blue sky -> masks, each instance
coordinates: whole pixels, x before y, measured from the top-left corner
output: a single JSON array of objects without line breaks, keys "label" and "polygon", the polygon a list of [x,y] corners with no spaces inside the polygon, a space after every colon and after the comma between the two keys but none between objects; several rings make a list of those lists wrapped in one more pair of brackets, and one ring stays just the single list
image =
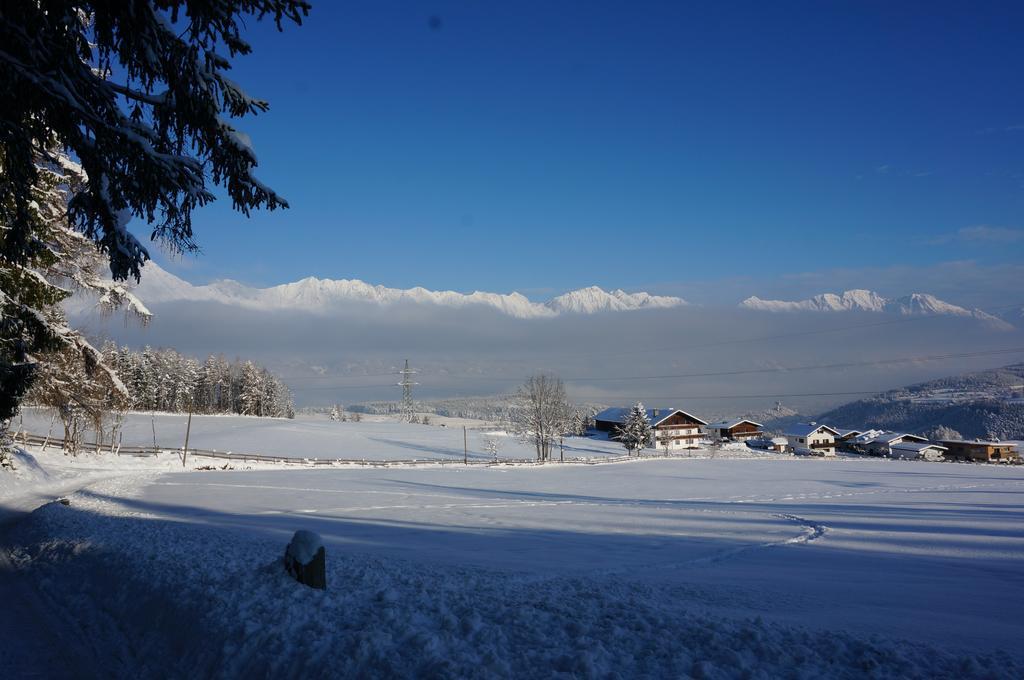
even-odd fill
[{"label": "blue sky", "polygon": [[[251,135],[261,163],[258,175],[292,202],[290,211],[237,216],[226,201],[200,211],[194,226],[204,254],[171,264],[171,270],[196,283],[224,277],[270,286],[308,276],[361,279],[390,286],[521,291],[536,298],[587,285],[698,294],[742,273],[736,294],[758,292],[783,274],[809,272],[806,294],[847,285],[913,287],[921,270],[954,260],[976,272],[1019,264],[1024,251],[1024,94],[1020,84],[1024,6],[1005,3],[782,2],[778,3],[321,2],[302,26],[278,34],[270,24],[249,23],[256,53],[239,61],[234,76],[250,93],[270,100],[271,111],[238,125]],[[990,289],[1020,287],[1014,279],[984,284]]]}]

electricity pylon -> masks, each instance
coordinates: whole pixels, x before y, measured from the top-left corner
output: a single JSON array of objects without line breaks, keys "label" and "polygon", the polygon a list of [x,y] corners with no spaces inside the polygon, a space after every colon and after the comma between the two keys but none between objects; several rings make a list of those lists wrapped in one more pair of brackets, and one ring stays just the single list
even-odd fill
[{"label": "electricity pylon", "polygon": [[403,421],[408,422],[412,422],[413,412],[412,386],[420,384],[412,381],[411,377],[419,371],[410,369],[408,359],[405,359],[405,368],[397,373],[403,377],[397,385],[403,387],[403,392],[401,404],[401,416]]}]

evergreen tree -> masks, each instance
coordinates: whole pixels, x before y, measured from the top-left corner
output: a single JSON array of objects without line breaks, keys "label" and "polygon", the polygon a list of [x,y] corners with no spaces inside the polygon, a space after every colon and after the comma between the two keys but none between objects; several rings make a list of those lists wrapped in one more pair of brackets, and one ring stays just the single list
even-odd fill
[{"label": "evergreen tree", "polygon": [[650,447],[652,440],[652,429],[644,405],[638,401],[630,410],[621,426],[617,428],[617,437],[630,455],[635,451]]},{"label": "evergreen tree", "polygon": [[[246,138],[229,120],[267,110],[268,104],[247,94],[226,75],[234,58],[252,51],[241,35],[247,18],[271,17],[279,29],[288,22],[299,24],[311,6],[303,0],[144,0],[128,2],[48,0],[4,2],[0,15],[0,214],[0,438],[37,371],[33,356],[71,346],[92,362],[99,354],[67,329],[60,314],[47,314],[68,294],[40,275],[44,269],[75,261],[53,245],[55,235],[99,245],[115,281],[138,277],[149,252],[126,228],[132,215],[152,224],[151,235],[175,250],[194,251],[192,210],[215,199],[209,183],[224,187],[235,208],[246,214],[253,209],[287,207],[286,202],[252,175],[257,159]],[[81,184],[56,202],[49,199],[71,174]]]},{"label": "evergreen tree", "polygon": [[[85,372],[108,371],[103,354],[94,348],[78,333],[69,328],[59,303],[78,289],[97,296],[99,306],[107,311],[121,306],[146,319],[150,313],[123,285],[106,280],[100,274],[102,259],[90,240],[67,226],[66,216],[68,204],[80,192],[85,179],[80,167],[57,150],[33,150],[35,171],[25,215],[31,229],[31,244],[24,257],[16,260],[6,256],[2,244],[12,237],[12,229],[5,216],[15,201],[1,190],[10,172],[8,153],[3,144],[5,130],[0,123],[0,459],[10,445],[7,432],[10,421],[35,377],[41,373],[40,363],[50,357],[65,364],[77,355]],[[0,99],[0,107],[8,102],[8,94]]]},{"label": "evergreen tree", "polygon": [[241,413],[245,415],[261,415],[263,392],[263,377],[259,368],[251,361],[246,361],[242,369],[240,391]]}]

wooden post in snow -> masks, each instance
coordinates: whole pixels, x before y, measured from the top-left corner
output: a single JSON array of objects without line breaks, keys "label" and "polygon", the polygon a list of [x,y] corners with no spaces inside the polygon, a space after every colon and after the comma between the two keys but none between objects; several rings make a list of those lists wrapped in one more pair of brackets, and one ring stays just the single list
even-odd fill
[{"label": "wooden post in snow", "polygon": [[183,467],[185,468],[188,449],[190,430],[191,421],[192,417],[193,401],[191,399],[189,409],[186,432],[185,441],[182,458]]},{"label": "wooden post in snow", "polygon": [[468,437],[467,432],[466,425],[463,425],[464,437],[464,464],[468,465]]},{"label": "wooden post in snow", "polygon": [[159,454],[159,450],[157,444],[156,436],[155,431],[155,411],[151,413],[151,426],[153,438],[153,444],[154,454],[157,455]]}]

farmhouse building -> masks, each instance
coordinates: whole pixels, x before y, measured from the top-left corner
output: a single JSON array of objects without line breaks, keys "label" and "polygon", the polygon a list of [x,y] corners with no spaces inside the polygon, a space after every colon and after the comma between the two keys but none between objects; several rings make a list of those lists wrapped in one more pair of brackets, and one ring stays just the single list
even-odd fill
[{"label": "farmhouse building", "polygon": [[926,438],[911,434],[890,432],[885,432],[877,435],[863,444],[863,450],[870,455],[881,456],[890,456],[894,445],[909,443],[928,443]]},{"label": "farmhouse building", "polygon": [[798,423],[790,426],[784,434],[788,441],[790,447],[795,454],[834,456],[836,452],[835,438],[838,433],[835,429],[825,425],[821,425],[813,423]]},{"label": "farmhouse building", "polygon": [[[664,409],[654,408],[645,410],[653,431],[653,445],[659,449],[671,450],[697,448],[704,437],[700,429],[708,423],[679,409]],[[627,408],[609,408],[599,413],[594,417],[596,430],[609,433],[609,438],[616,438],[617,429],[622,426],[631,409]]]},{"label": "farmhouse building", "polygon": [[1007,442],[989,441],[944,440],[940,443],[949,450],[945,454],[946,459],[988,462],[1015,462],[1019,460],[1019,453],[1016,445]]},{"label": "farmhouse building", "polygon": [[754,438],[759,438],[763,435],[761,424],[745,419],[736,419],[732,420],[716,422],[705,426],[704,430],[711,440],[734,441],[745,441]]},{"label": "farmhouse building", "polygon": [[890,447],[890,457],[900,459],[936,461],[942,460],[948,448],[946,447],[928,442],[906,441],[894,443]]}]

